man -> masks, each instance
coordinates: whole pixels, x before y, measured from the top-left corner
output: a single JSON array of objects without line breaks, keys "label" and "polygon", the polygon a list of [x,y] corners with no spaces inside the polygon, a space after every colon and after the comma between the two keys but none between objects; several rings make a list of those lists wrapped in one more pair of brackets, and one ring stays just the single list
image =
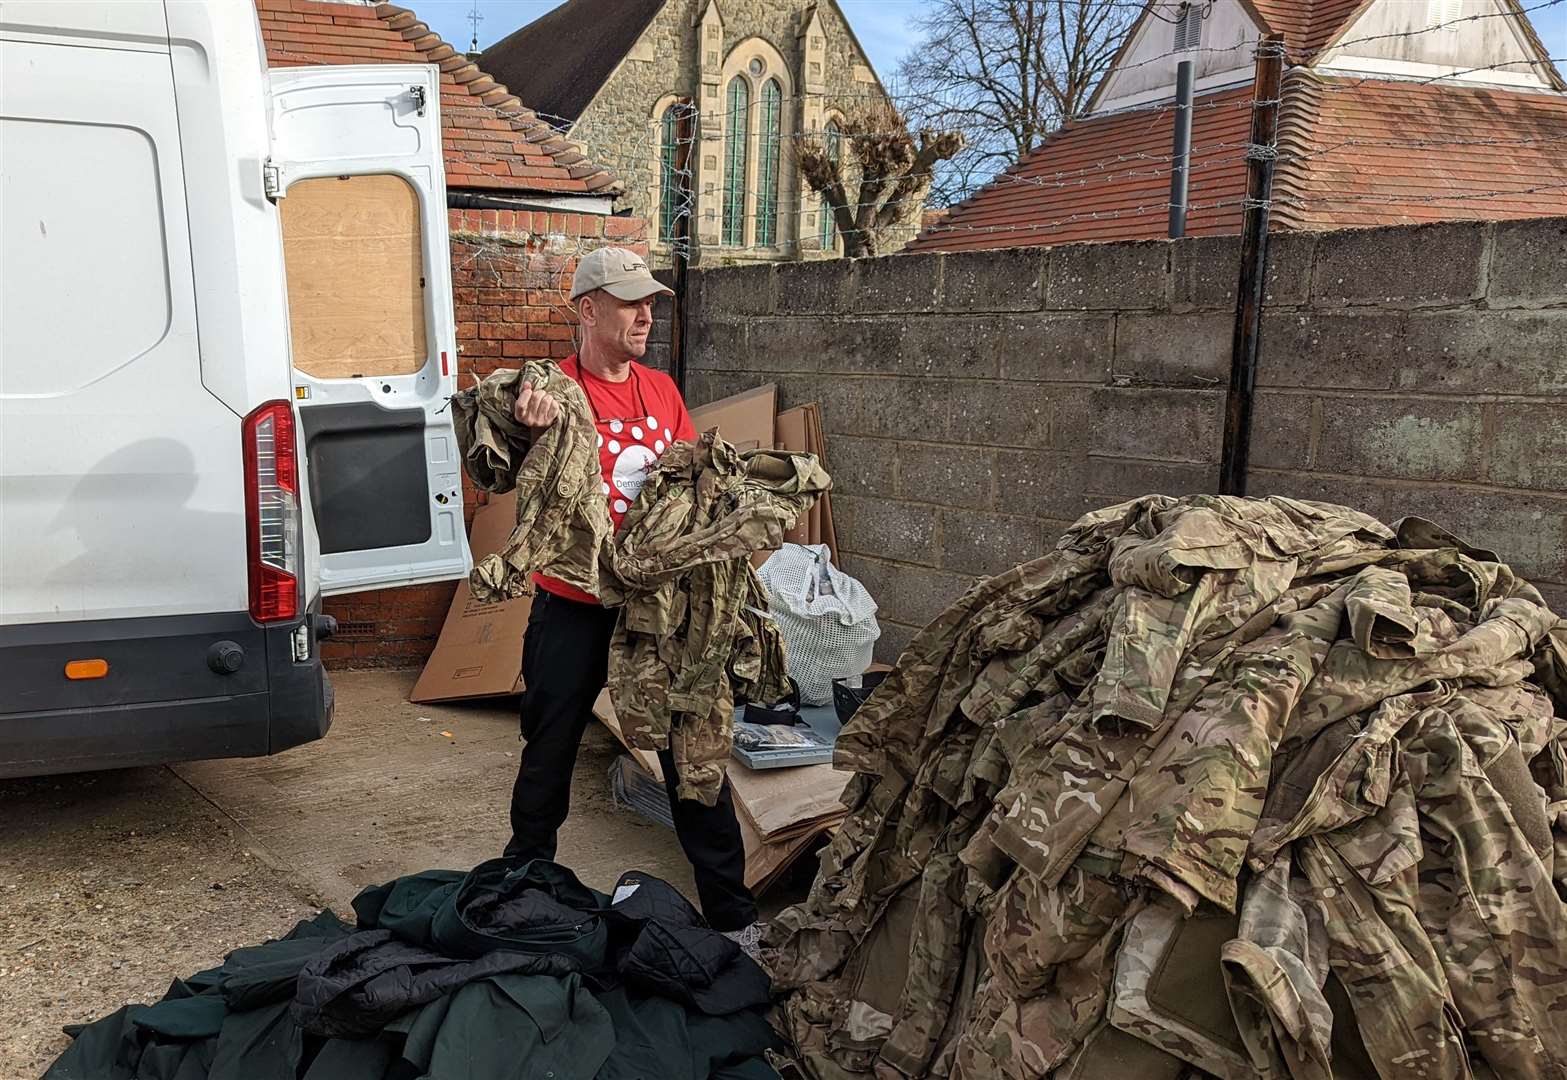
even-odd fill
[{"label": "man", "polygon": [[[640,491],[648,468],[674,441],[694,439],[696,433],[679,391],[667,375],[636,362],[646,353],[654,296],[672,291],[654,280],[641,256],[620,248],[602,248],[580,259],[570,294],[579,314],[580,349],[561,366],[586,392],[598,431],[604,494],[617,529]],[[524,694],[521,721],[525,742],[511,803],[512,837],[506,848],[507,855],[553,859],[558,830],[567,816],[573,765],[596,698],[607,679],[608,649],[617,613],[575,587],[540,573],[524,644]],[[703,912],[709,923],[754,955],[760,938],[754,899],[744,883],[743,845],[727,778],[716,807],[676,797],[677,767],[668,747],[658,752],[680,845],[691,862]],[[515,406],[516,420],[539,432],[559,420],[560,405],[547,395],[524,386]]]}]

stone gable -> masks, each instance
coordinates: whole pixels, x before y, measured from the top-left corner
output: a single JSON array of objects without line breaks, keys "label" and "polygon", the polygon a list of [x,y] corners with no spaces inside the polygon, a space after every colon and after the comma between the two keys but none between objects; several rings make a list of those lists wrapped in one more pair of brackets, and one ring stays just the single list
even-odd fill
[{"label": "stone gable", "polygon": [[[788,136],[820,129],[829,117],[847,114],[868,97],[886,94],[835,4],[821,0],[720,0],[714,14],[711,0],[668,0],[580,117],[570,134],[590,156],[611,166],[623,179],[627,190],[617,205],[648,221],[654,260],[668,263],[668,246],[657,241],[660,182],[660,117],[668,103],[689,96],[701,111],[693,157],[698,213],[693,227],[693,261],[704,266],[831,257],[838,252],[821,248],[820,202],[801,177]],[[744,72],[751,88],[750,141],[744,236],[740,245],[722,244],[727,87],[737,72]],[[762,189],[758,129],[760,87],[775,77],[783,88],[776,238],[773,244],[757,243],[756,203]],[[764,62],[759,78],[749,68],[753,58]]]}]

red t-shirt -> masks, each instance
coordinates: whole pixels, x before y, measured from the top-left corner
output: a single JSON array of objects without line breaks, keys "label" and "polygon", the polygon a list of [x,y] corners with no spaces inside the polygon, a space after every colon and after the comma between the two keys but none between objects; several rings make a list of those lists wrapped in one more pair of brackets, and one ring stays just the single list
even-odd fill
[{"label": "red t-shirt", "polygon": [[[697,434],[680,394],[670,376],[633,361],[628,378],[618,383],[606,381],[583,369],[575,354],[562,362],[562,370],[584,388],[594,416],[598,436],[604,492],[616,530],[640,492],[648,469],[674,441],[693,441]],[[542,574],[535,574],[535,583],[547,592],[580,602],[597,603],[597,598],[571,585]]]}]

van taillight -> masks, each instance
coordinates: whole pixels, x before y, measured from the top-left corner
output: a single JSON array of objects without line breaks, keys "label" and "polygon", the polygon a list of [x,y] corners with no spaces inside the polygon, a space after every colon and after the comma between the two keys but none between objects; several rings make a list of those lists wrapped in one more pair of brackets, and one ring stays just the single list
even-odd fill
[{"label": "van taillight", "polygon": [[264,404],[247,416],[243,424],[250,613],[258,623],[295,619],[299,614],[301,569],[300,506],[294,417],[290,402],[275,401]]}]

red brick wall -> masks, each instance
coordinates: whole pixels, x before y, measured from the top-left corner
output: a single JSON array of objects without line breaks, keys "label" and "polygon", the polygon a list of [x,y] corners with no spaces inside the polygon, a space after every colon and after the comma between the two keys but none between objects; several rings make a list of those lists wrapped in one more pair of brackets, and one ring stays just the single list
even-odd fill
[{"label": "red brick wall", "polygon": [[[579,254],[610,242],[645,252],[645,225],[640,219],[508,210],[450,210],[449,223],[460,386],[471,385],[470,374],[482,377],[500,368],[516,366],[532,358],[565,358],[574,350],[567,290]],[[323,657],[332,668],[420,667],[433,649],[456,586],[447,584],[371,591],[330,598],[324,606],[346,632],[322,645]],[[471,519],[478,497],[465,477],[465,517]]]}]

